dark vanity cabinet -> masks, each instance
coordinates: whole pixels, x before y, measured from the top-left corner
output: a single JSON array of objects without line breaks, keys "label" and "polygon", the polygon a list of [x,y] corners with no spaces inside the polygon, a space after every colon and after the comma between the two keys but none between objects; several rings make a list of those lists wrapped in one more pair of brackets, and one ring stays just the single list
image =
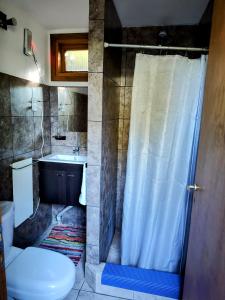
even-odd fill
[{"label": "dark vanity cabinet", "polygon": [[79,198],[81,191],[82,180],[83,168],[83,164],[69,164],[63,163],[43,162],[39,162],[39,185],[40,201],[46,203],[58,204],[67,205],[79,205]]}]

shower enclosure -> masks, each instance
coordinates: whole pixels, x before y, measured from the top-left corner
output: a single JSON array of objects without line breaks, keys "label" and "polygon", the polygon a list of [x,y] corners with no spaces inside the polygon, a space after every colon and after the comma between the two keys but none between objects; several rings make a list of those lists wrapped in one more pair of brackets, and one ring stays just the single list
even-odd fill
[{"label": "shower enclosure", "polygon": [[132,94],[131,113],[125,189],[123,211],[122,240],[122,264],[144,268],[176,273],[180,273],[185,257],[182,256],[185,252],[184,247],[187,219],[191,201],[190,192],[187,191],[187,186],[194,183],[194,173],[196,161],[204,86],[206,65],[206,58],[203,54],[201,58],[193,59],[177,55],[155,56],[151,55],[137,54],[136,59]]},{"label": "shower enclosure", "polygon": [[[106,261],[115,231],[120,232],[122,227],[122,216],[124,197],[124,188],[126,176],[126,168],[129,130],[130,126],[130,108],[133,85],[133,77],[136,54],[144,51],[145,54],[162,56],[171,55],[181,55],[190,59],[199,58],[202,52],[190,52],[185,48],[208,48],[209,36],[208,32],[205,28],[196,26],[183,26],[163,27],[167,34],[168,38],[162,41],[158,34],[162,31],[162,27],[122,28],[117,12],[112,1],[103,1],[104,10],[96,10],[96,1],[90,1],[90,12],[89,19],[90,23],[89,40],[89,92],[88,115],[88,165],[87,182],[88,186],[87,195],[87,264],[98,264]],[[111,44],[125,44],[156,45],[163,44],[169,47],[174,45],[184,48],[186,51],[157,49],[109,48],[104,48],[104,42]],[[119,258],[119,249],[116,250]]]}]

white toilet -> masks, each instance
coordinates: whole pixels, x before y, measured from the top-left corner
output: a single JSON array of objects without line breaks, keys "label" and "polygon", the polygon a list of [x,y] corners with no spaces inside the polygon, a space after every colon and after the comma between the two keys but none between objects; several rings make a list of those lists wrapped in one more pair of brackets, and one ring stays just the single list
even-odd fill
[{"label": "white toilet", "polygon": [[22,300],[59,300],[64,299],[73,287],[75,280],[75,267],[72,261],[67,257],[61,254],[52,251],[34,247],[29,247],[24,250],[12,246],[14,222],[14,211],[13,202],[5,201],[0,201],[0,207],[2,211],[2,226],[4,246],[6,273],[8,296],[15,299]]}]

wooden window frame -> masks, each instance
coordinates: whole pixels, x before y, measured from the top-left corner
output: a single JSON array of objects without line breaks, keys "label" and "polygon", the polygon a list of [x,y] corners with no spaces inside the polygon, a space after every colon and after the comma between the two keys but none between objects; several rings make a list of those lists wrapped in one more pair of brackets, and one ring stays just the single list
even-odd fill
[{"label": "wooden window frame", "polygon": [[69,50],[88,50],[88,33],[75,33],[71,34],[50,34],[50,40],[51,62],[51,81],[83,81],[88,82],[88,71],[65,71],[65,52]]}]

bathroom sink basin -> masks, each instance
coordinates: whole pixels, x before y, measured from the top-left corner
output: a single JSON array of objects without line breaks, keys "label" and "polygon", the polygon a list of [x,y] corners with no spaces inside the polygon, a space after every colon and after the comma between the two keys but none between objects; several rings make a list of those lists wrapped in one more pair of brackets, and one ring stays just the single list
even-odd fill
[{"label": "bathroom sink basin", "polygon": [[71,161],[84,162],[86,161],[87,157],[85,156],[72,155],[68,155],[54,154],[56,155],[52,155],[51,158],[53,160]]},{"label": "bathroom sink basin", "polygon": [[51,155],[44,156],[44,157],[39,159],[39,161],[52,162],[66,163],[79,164],[83,164],[87,162],[87,156],[72,155],[60,154],[49,154]]}]

